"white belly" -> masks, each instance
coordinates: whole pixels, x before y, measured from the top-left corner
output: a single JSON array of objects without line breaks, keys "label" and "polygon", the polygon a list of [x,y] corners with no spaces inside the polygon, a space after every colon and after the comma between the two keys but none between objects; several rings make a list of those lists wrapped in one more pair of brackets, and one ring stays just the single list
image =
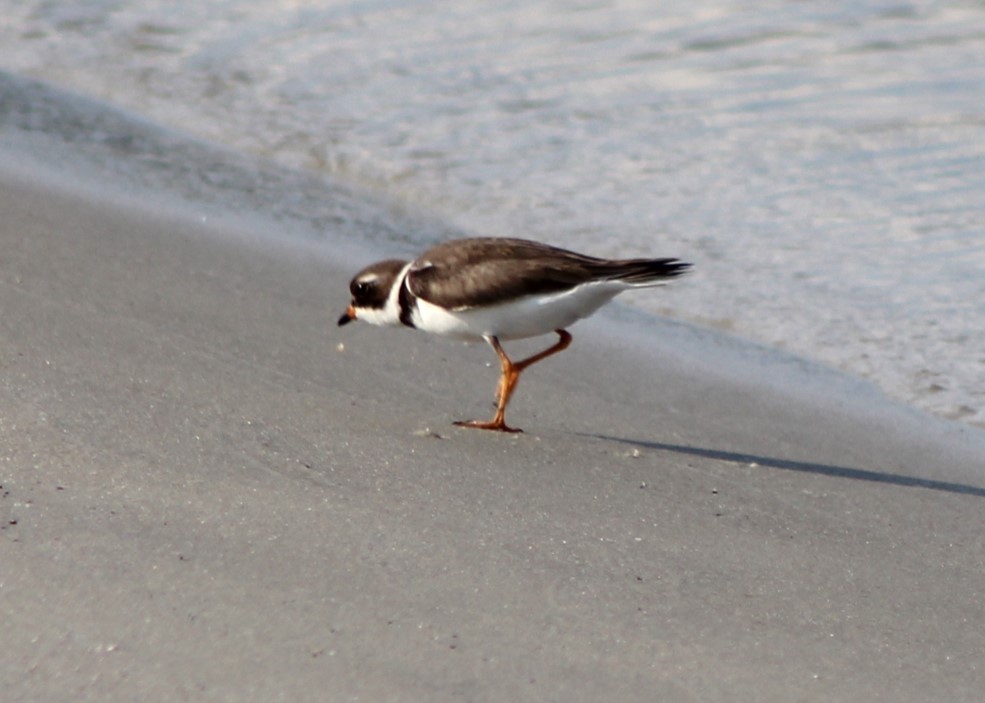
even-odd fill
[{"label": "white belly", "polygon": [[532,296],[521,298],[499,305],[449,311],[419,299],[414,320],[415,326],[424,331],[464,339],[477,339],[493,335],[501,340],[519,339],[537,336],[568,327],[576,321],[592,314],[628,287],[618,282],[597,282],[584,285],[570,291],[540,297]]}]

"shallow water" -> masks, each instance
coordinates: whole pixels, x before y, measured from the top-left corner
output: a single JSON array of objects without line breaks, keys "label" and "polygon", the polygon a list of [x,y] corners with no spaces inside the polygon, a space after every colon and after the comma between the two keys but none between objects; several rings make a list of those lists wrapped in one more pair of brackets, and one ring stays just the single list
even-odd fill
[{"label": "shallow water", "polygon": [[981,2],[661,2],[420,3],[395,0],[324,3],[214,0],[180,6],[157,0],[83,0],[75,3],[21,2],[5,7],[0,27],[0,67],[111,101],[160,122],[291,167],[327,173],[437,216],[470,233],[527,236],[605,256],[676,255],[696,262],[696,274],[679,285],[623,298],[651,311],[708,324],[811,357],[871,379],[890,394],[941,415],[985,425],[985,21]]}]

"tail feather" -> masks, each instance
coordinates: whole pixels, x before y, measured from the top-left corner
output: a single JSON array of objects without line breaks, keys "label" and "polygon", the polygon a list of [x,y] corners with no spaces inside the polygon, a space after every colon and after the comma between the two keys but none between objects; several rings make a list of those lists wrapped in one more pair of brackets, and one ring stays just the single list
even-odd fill
[{"label": "tail feather", "polygon": [[675,278],[686,273],[691,269],[692,265],[674,258],[664,258],[662,259],[638,259],[613,262],[605,267],[609,270],[602,272],[604,278],[611,280],[616,280],[636,286],[659,285],[661,282]]}]

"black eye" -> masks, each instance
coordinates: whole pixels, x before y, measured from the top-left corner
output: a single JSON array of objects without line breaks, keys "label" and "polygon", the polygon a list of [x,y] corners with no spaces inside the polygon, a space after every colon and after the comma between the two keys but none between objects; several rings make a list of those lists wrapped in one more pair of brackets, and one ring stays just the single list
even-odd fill
[{"label": "black eye", "polygon": [[353,293],[356,295],[363,295],[370,291],[370,286],[367,282],[361,281],[357,281],[353,286]]}]

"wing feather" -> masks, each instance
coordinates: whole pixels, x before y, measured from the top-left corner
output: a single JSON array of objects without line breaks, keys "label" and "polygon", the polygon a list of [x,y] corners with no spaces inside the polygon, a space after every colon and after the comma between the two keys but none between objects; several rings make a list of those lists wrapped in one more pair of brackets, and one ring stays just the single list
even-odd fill
[{"label": "wing feather", "polygon": [[413,294],[431,303],[453,309],[460,309],[510,300],[529,295],[559,292],[593,279],[585,264],[598,260],[538,243],[518,239],[476,238],[443,243],[426,252],[416,260],[407,275],[407,285]]},{"label": "wing feather", "polygon": [[652,285],[685,272],[689,266],[674,259],[605,260],[524,239],[490,238],[474,238],[447,242],[431,249],[416,260],[407,274],[406,285],[412,294],[431,303],[455,310],[507,301],[526,296],[560,292],[590,281],[621,281],[630,286]]}]

